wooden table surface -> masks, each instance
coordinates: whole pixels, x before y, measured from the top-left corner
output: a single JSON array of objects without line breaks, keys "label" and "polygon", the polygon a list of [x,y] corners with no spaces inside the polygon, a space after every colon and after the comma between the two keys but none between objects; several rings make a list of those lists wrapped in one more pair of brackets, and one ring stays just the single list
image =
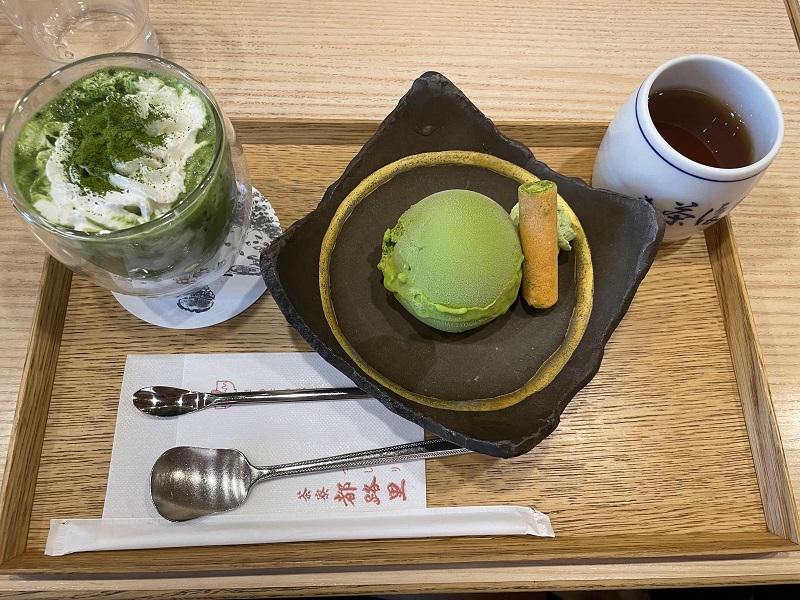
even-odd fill
[{"label": "wooden table surface", "polygon": [[[797,0],[742,0],[652,2],[647,0],[519,1],[450,0],[438,3],[414,0],[342,1],[151,0],[150,11],[165,56],[183,65],[205,82],[232,118],[248,117],[315,124],[353,120],[377,123],[393,108],[415,77],[427,70],[439,70],[461,88],[484,113],[500,125],[530,122],[608,122],[626,97],[653,68],[671,57],[691,53],[713,53],[736,60],[758,73],[777,94],[787,122],[782,151],[755,191],[736,210],[732,219],[796,497],[800,497],[800,253],[800,185],[796,174],[800,159],[800,54],[790,15],[798,13]],[[800,581],[799,552],[764,557],[559,564],[538,562],[481,568],[413,569],[395,568],[360,572],[278,573],[196,578],[189,582],[170,579],[116,579],[0,578],[0,594],[24,597],[78,597],[161,598],[177,596],[181,589],[205,590],[210,597],[270,595],[559,589],[779,583]],[[0,466],[4,461],[21,377],[43,252],[9,205],[3,201],[0,213],[6,232],[0,239]],[[0,113],[6,114],[20,94],[49,70],[43,60],[29,52],[5,20],[0,21]]]}]

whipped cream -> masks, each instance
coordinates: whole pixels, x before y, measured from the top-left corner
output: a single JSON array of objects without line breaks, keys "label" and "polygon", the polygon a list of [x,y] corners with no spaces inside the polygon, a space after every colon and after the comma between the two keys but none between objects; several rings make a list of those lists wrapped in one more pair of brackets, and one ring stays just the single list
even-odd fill
[{"label": "whipped cream", "polygon": [[186,190],[185,185],[186,163],[195,152],[207,142],[196,142],[197,135],[206,123],[208,112],[202,99],[186,87],[173,88],[157,77],[139,77],[136,86],[139,92],[124,96],[142,120],[150,119],[146,126],[146,132],[154,138],[154,144],[137,147],[142,155],[126,162],[117,161],[113,163],[114,172],[107,175],[111,190],[96,192],[74,183],[66,167],[74,149],[69,131],[80,124],[65,123],[46,163],[45,174],[50,183],[49,197],[37,197],[32,206],[49,222],[81,231],[105,232],[128,228],[151,220],[167,212]]}]

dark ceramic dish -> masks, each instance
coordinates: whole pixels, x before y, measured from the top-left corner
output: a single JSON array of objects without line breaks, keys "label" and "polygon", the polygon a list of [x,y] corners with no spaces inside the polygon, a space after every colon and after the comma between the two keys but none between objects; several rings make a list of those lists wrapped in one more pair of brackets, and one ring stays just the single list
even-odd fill
[{"label": "dark ceramic dish", "polygon": [[[421,76],[326,194],[317,208],[290,228],[261,254],[261,270],[271,293],[291,325],[324,358],[391,410],[443,438],[485,454],[507,458],[527,452],[554,430],[567,403],[598,372],[606,342],[628,308],[636,290],[653,261],[663,235],[664,220],[647,202],[588,187],[583,181],[559,175],[534,158],[529,149],[505,137],[449,80],[435,72]],[[518,300],[505,315],[468,333],[448,334],[431,329],[410,316],[383,287],[377,266],[383,234],[410,205],[433,192],[450,188],[474,189],[491,197],[509,210],[516,201],[516,181],[487,169],[461,165],[420,168],[397,175],[369,195],[345,221],[329,261],[330,295],[341,333],[364,361],[384,378],[417,395],[447,400],[430,404],[412,401],[406,394],[394,392],[361,369],[337,341],[322,309],[319,274],[321,243],[340,204],[361,181],[380,168],[409,155],[449,150],[468,150],[493,155],[557,183],[559,191],[579,219],[590,249],[594,276],[593,305],[586,329],[570,358],[544,388],[504,408],[475,400],[512,394],[531,380],[563,341],[576,305],[575,253],[560,253],[559,301],[553,309],[537,312]]]}]

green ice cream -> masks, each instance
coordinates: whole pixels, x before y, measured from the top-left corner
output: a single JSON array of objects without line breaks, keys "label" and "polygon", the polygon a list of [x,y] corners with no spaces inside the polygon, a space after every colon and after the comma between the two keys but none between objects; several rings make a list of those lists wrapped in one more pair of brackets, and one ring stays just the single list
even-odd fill
[{"label": "green ice cream", "polygon": [[518,234],[507,212],[497,203],[482,194],[465,190],[446,190],[427,197],[410,207],[399,219],[397,225],[384,234],[381,259],[378,267],[383,273],[384,285],[410,313],[429,326],[448,332],[462,332],[482,325],[505,313],[517,297],[522,275],[521,266],[523,257]]}]

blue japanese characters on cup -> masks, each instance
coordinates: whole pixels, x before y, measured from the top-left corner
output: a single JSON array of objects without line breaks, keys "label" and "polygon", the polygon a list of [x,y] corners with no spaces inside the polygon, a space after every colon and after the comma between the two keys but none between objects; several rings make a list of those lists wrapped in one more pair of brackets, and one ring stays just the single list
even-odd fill
[{"label": "blue japanese characters on cup", "polygon": [[[594,167],[592,185],[647,200],[663,214],[666,221],[665,242],[686,238],[706,228],[727,214],[753,189],[775,157],[783,140],[784,122],[780,107],[774,95],[762,80],[741,65],[723,58],[709,55],[687,55],[670,60],[659,67],[634,91],[611,122],[600,146]],[[670,137],[660,122],[654,122],[655,105],[650,102],[650,97],[665,96],[666,111],[679,122],[696,117],[694,105],[680,94],[717,99],[748,138],[748,156],[734,167],[709,166],[716,161],[703,162],[679,143],[680,138]],[[726,151],[735,139],[716,140],[722,147],[715,150]],[[706,125],[701,125],[699,131],[706,132]],[[687,132],[676,128],[679,136]]]}]

